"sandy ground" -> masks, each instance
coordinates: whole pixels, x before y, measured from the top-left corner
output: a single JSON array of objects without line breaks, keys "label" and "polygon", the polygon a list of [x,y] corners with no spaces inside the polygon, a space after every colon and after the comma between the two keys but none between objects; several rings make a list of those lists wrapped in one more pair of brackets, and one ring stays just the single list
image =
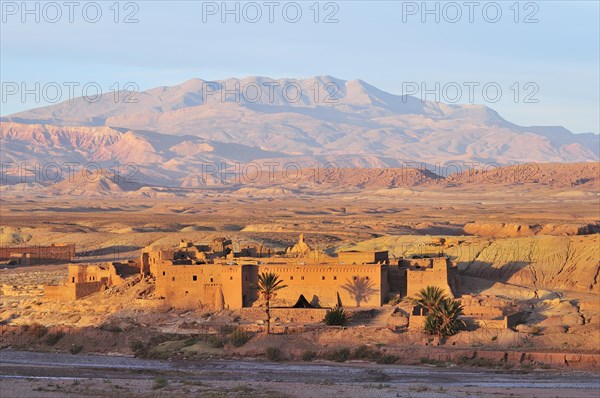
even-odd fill
[{"label": "sandy ground", "polygon": [[[491,186],[466,189],[400,189],[366,192],[352,189],[291,196],[254,197],[214,192],[184,199],[128,198],[108,195],[102,198],[50,198],[34,196],[1,202],[0,239],[1,245],[43,245],[53,243],[77,243],[78,263],[124,260],[137,257],[145,245],[175,245],[182,239],[203,242],[225,235],[242,244],[257,242],[281,249],[293,244],[303,231],[310,245],[331,254],[341,248],[388,250],[395,256],[444,250],[455,256],[463,276],[463,294],[473,294],[486,300],[516,301],[530,312],[525,330],[483,334],[484,340],[458,340],[456,344],[474,348],[600,352],[600,296],[598,289],[599,235],[507,237],[466,235],[465,224],[481,223],[475,230],[485,234],[493,223],[513,223],[517,225],[584,225],[599,221],[597,193],[540,186],[519,186],[507,189]],[[510,371],[347,364],[334,365],[222,361],[198,363],[154,362],[146,370],[138,358],[115,371],[115,363],[101,368],[102,358],[86,356],[92,352],[117,352],[131,355],[130,342],[146,337],[138,331],[188,333],[189,324],[205,327],[202,311],[174,311],[152,297],[150,284],[141,282],[127,290],[111,289],[73,303],[57,303],[43,298],[43,284],[60,282],[66,273],[66,264],[40,267],[0,269],[0,322],[7,327],[38,324],[54,327],[97,328],[108,323],[122,326],[124,341],[110,341],[112,331],[97,332],[106,339],[84,349],[79,355],[45,353],[35,359],[12,351],[0,350],[1,368],[0,395],[21,397],[106,396],[257,396],[424,397],[471,396],[588,397],[598,396],[597,374]],[[336,348],[344,340],[355,344],[412,345],[396,332],[356,327],[342,334],[331,332],[299,336],[296,349]],[[69,351],[68,340],[43,349]],[[226,314],[221,320],[232,323],[236,314]],[[438,238],[446,238],[446,247],[436,246]],[[261,348],[259,340],[248,345]]]},{"label": "sandy ground", "polygon": [[552,371],[538,371],[530,373],[505,372],[454,368],[450,369],[357,363],[345,364],[319,363],[276,363],[257,361],[173,361],[143,360],[138,358],[27,352],[8,350],[1,350],[0,386],[3,396],[25,397],[104,396],[136,397],[140,396],[255,397],[320,397],[329,396],[352,397],[513,397],[517,396],[540,397],[590,397],[600,395],[600,380],[597,374],[581,372],[563,373]]}]

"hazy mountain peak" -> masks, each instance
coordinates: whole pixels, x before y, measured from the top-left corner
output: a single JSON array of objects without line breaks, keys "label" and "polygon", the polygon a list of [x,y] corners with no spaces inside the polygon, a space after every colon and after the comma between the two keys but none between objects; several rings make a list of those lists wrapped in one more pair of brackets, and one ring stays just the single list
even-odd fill
[{"label": "hazy mountain peak", "polygon": [[147,166],[146,174],[160,182],[166,175],[177,181],[196,172],[203,162],[224,161],[229,163],[262,159],[302,159],[308,164],[334,162],[345,167],[399,167],[405,161],[436,163],[448,161],[471,161],[504,164],[531,162],[578,162],[597,161],[599,156],[599,136],[592,134],[574,134],[561,127],[521,127],[506,121],[494,110],[484,105],[457,105],[422,101],[414,97],[395,95],[359,79],[347,81],[326,75],[301,79],[254,76],[213,81],[194,78],[173,86],[158,87],[136,94],[137,103],[115,103],[109,94],[96,103],[88,103],[81,99],[23,112],[3,118],[1,135],[4,159],[15,160],[36,158],[42,162],[48,159],[133,162]]}]

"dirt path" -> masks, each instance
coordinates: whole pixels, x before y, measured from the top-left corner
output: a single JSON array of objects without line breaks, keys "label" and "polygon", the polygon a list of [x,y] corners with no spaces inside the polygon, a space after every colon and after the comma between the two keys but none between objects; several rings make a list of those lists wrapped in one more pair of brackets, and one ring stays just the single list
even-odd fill
[{"label": "dirt path", "polygon": [[317,397],[335,395],[342,397],[404,397],[458,397],[470,394],[475,396],[580,397],[598,396],[600,392],[600,375],[584,372],[537,371],[530,373],[521,373],[480,369],[418,367],[356,363],[337,364],[329,363],[275,363],[248,360],[238,361],[227,360],[203,361],[164,361],[115,356],[77,355],[1,350],[0,355],[0,390],[2,396],[26,397],[81,396],[93,394],[99,396],[170,396],[184,393],[193,396],[214,395],[219,396],[275,396]]}]

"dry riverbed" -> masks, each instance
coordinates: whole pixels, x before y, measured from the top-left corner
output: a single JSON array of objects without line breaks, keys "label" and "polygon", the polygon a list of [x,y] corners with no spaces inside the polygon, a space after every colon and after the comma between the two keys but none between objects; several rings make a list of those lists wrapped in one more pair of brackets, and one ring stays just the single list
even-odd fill
[{"label": "dry riverbed", "polygon": [[321,397],[329,396],[346,397],[520,397],[591,397],[600,395],[600,379],[598,373],[580,372],[534,371],[528,373],[479,369],[443,368],[420,366],[379,365],[363,363],[336,364],[324,362],[300,363],[241,360],[176,361],[150,360],[120,356],[76,355],[6,350],[0,350],[0,389],[2,397],[78,397],[83,396],[118,397],[181,396],[214,397]]}]

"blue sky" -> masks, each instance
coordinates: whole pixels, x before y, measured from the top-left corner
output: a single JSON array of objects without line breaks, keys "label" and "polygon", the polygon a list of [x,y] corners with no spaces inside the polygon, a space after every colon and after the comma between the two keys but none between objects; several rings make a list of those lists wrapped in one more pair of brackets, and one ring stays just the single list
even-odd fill
[{"label": "blue sky", "polygon": [[[6,84],[16,83],[31,88],[55,82],[62,86],[65,82],[96,83],[105,91],[132,81],[142,90],[157,86],[177,84],[194,77],[212,80],[257,75],[275,77],[307,77],[317,75],[330,75],[343,79],[360,79],[392,93],[403,94],[407,83],[416,83],[434,91],[439,82],[441,99],[457,99],[457,91],[442,92],[443,87],[459,86],[464,88],[457,103],[470,103],[466,83],[475,83],[473,102],[490,106],[510,121],[523,125],[563,125],[575,133],[600,131],[599,1],[552,1],[520,2],[514,5],[515,1],[475,2],[471,10],[464,3],[428,2],[426,7],[434,13],[423,14],[422,2],[341,1],[333,2],[276,2],[272,24],[268,20],[269,9],[262,0],[249,7],[246,2],[229,2],[228,7],[239,11],[222,16],[222,2],[154,1],[120,2],[116,24],[114,1],[98,2],[102,15],[97,18],[91,2],[81,1],[73,10],[73,23],[69,22],[69,10],[58,1],[61,17],[57,18],[56,9],[41,2],[27,2],[32,14],[23,13],[20,2],[2,1],[0,76],[3,90],[0,113],[4,115],[47,104],[30,94],[23,100],[19,94],[6,95]],[[503,90],[496,103],[495,92],[484,94],[481,88],[490,83]],[[250,23],[259,8],[263,16],[255,23]],[[130,12],[136,23],[122,23]],[[325,16],[331,13],[335,23],[324,23]],[[296,9],[300,9],[303,15],[294,23]],[[69,99],[66,88],[60,98]],[[318,23],[313,19],[319,8]]]}]

